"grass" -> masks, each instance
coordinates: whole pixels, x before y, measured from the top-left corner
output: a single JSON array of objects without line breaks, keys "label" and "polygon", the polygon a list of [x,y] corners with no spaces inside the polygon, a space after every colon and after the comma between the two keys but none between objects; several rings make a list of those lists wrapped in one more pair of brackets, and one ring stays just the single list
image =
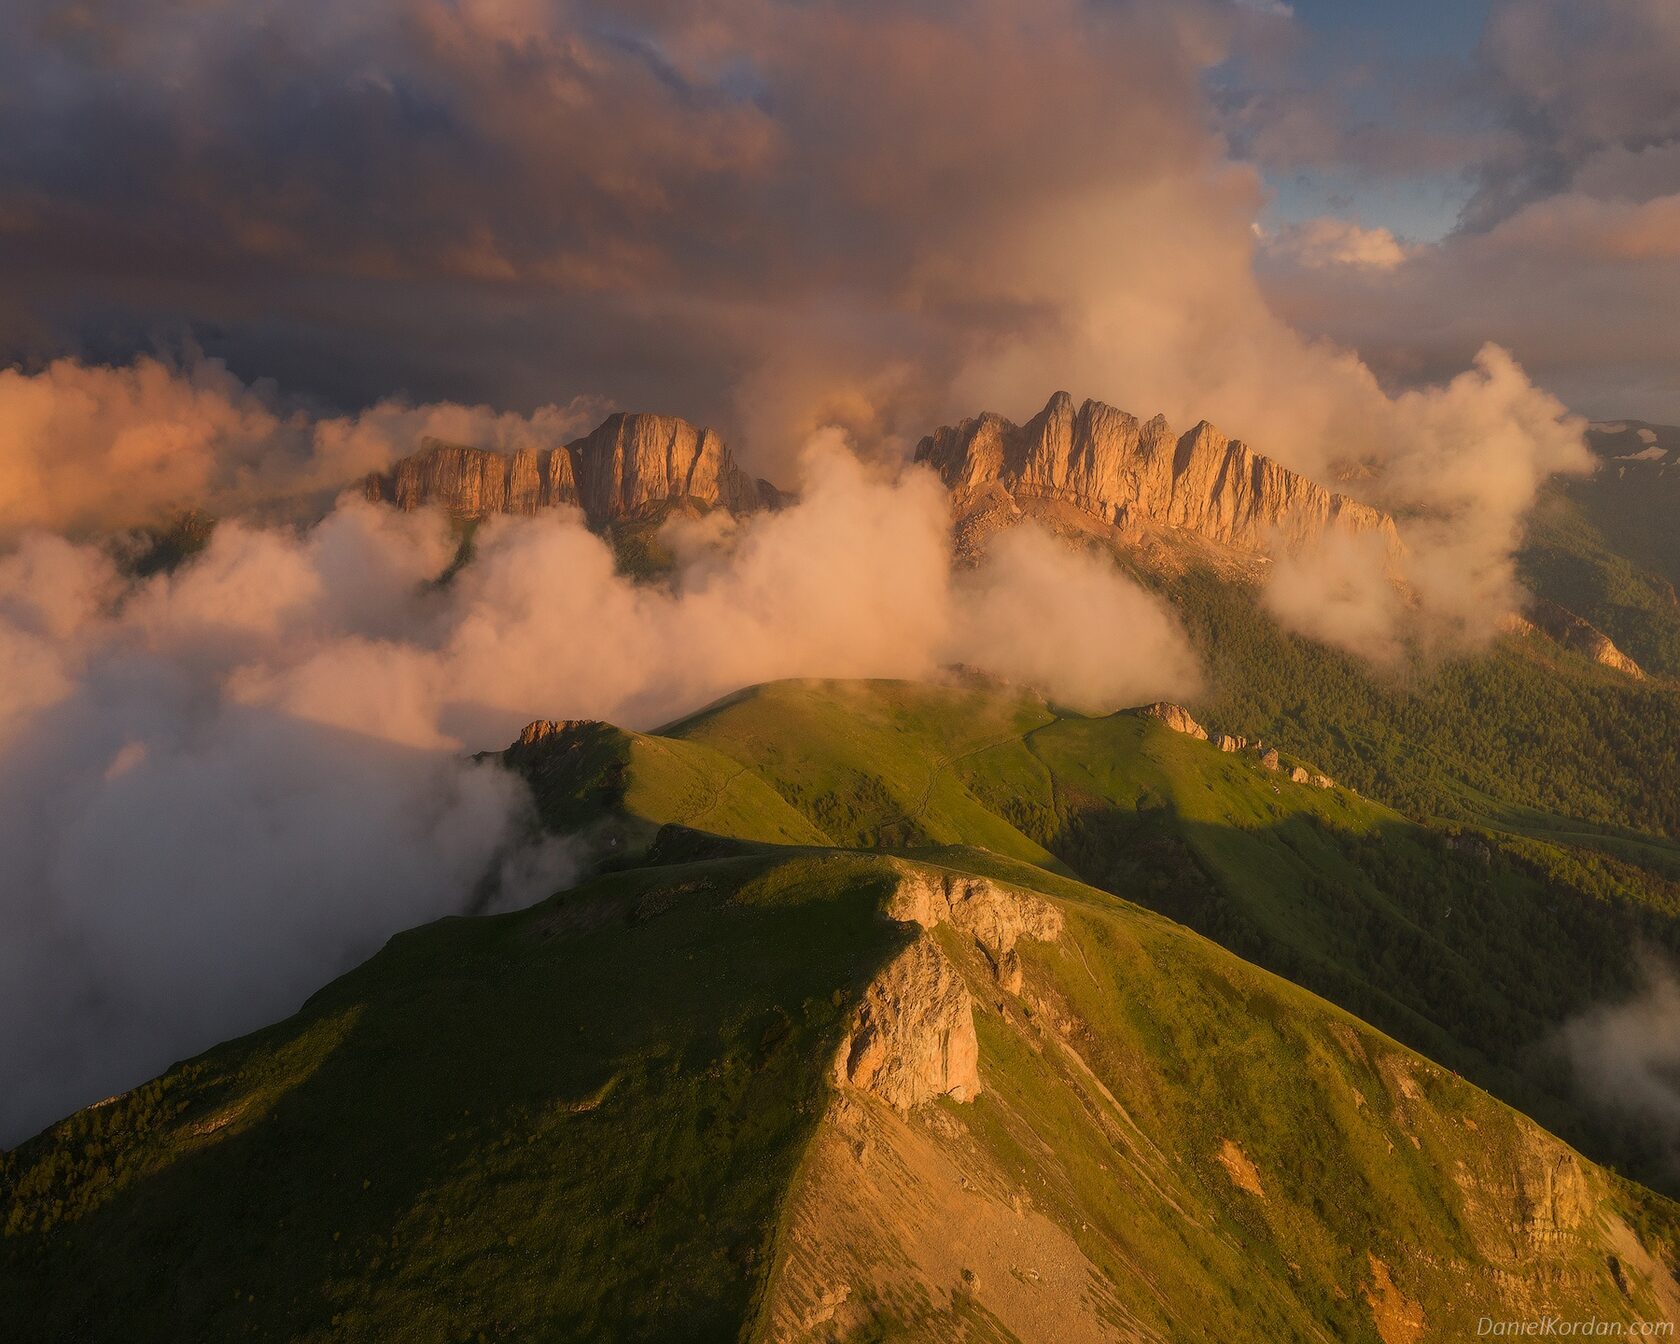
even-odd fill
[{"label": "grass", "polygon": [[[1368,1256],[1379,1256],[1437,1329],[1468,1328],[1468,1281],[1495,1297],[1527,1268],[1489,1250],[1522,1216],[1511,1174],[1562,1150],[1452,1068],[1559,1124],[1577,1120],[1525,1048],[1580,999],[1604,993],[1620,918],[1675,916],[1590,881],[1602,853],[1507,835],[1483,855],[1354,793],[1302,786],[1134,714],[1082,718],[997,687],[801,682],[758,687],[652,736],[581,724],[508,757],[531,780],[548,824],[626,838],[604,876],[513,916],[446,920],[402,935],[287,1021],[204,1054],[0,1157],[0,1314],[28,1339],[732,1339],[755,1328],[789,1202],[831,1096],[830,1064],[861,989],[911,934],[878,913],[893,870],[868,846],[1034,889],[1063,908],[1067,929],[1056,944],[1023,946],[1032,993],[1017,1002],[994,991],[982,957],[948,926],[937,936],[975,988],[984,1091],[972,1107],[940,1107],[988,1166],[1015,1179],[1117,1291],[1115,1312],[1174,1337],[1368,1338]],[[1594,1200],[1672,1250],[1674,1207],[1639,1187],[1584,1167]],[[1590,1237],[1566,1248],[1569,1306],[1609,1317],[1628,1310]],[[871,1299],[878,1338],[925,1337],[940,1298],[883,1292]],[[1237,1191],[1218,1156],[1228,1141],[1260,1172],[1264,1198]],[[982,1336],[1000,1337],[981,1283],[957,1308]],[[1337,1001],[1339,1008],[1224,951],[1185,923]],[[1449,1067],[1424,1061],[1343,1010],[1368,1018]],[[1586,864],[1570,886],[1546,866],[1561,856]],[[666,844],[673,832],[730,846]],[[661,863],[683,851],[727,856]]]},{"label": "grass", "polygon": [[[829,1064],[861,988],[910,934],[878,916],[890,873],[875,855],[782,849],[738,858],[614,873],[514,916],[445,920],[404,935],[286,1021],[179,1066],[159,1081],[71,1118],[3,1159],[0,1312],[25,1339],[732,1339],[752,1332],[764,1283],[781,1254],[781,1213],[830,1096]],[[1531,1126],[1484,1094],[1311,995],[1235,958],[1170,921],[1039,867],[973,850],[943,848],[938,860],[1022,880],[1062,906],[1068,925],[1057,943],[1024,947],[1034,996],[1017,1004],[990,995],[980,953],[947,926],[939,939],[975,987],[984,1090],[972,1107],[940,1106],[974,1163],[1009,1176],[1114,1287],[1117,1312],[1177,1338],[1367,1336],[1361,1283],[1376,1253],[1442,1328],[1467,1322],[1464,1280],[1496,1296],[1528,1270],[1490,1255],[1480,1217],[1508,1195],[1509,1169],[1554,1159]],[[1630,1310],[1588,1242],[1569,1252],[1567,1305],[1613,1318]],[[1675,1211],[1657,1196],[1585,1169],[1594,1197],[1666,1245]],[[939,1314],[934,1298],[859,1288],[875,1305],[874,1338],[926,1338]],[[1236,1191],[1217,1154],[1234,1142],[1261,1173],[1263,1199]],[[958,1315],[987,1320],[983,1283]]]},{"label": "grass", "polygon": [[1224,753],[1135,713],[1088,717],[1057,710],[1031,694],[974,684],[936,687],[894,682],[785,682],[754,688],[664,730],[669,739],[727,756],[834,842],[920,852],[959,845],[1080,879],[1159,911],[1327,997],[1469,1076],[1599,1155],[1657,1182],[1666,1180],[1659,1150],[1602,1127],[1582,1109],[1548,1044],[1559,1023],[1588,1005],[1628,993],[1635,970],[1628,950],[1641,942],[1680,949],[1680,886],[1668,875],[1672,843],[1661,838],[1561,829],[1571,823],[1536,810],[1499,812],[1507,828],[1472,828],[1464,848],[1460,828],[1425,825],[1345,788],[1294,784],[1284,772],[1266,771],[1251,753]]},{"label": "grass", "polygon": [[850,1001],[904,935],[876,917],[880,882],[871,860],[807,860],[773,864],[758,860],[618,874],[517,916],[444,922],[404,935],[280,1026],[225,1046],[106,1106],[79,1114],[3,1160],[9,1233],[1,1243],[0,1313],[28,1338],[151,1339],[264,1337],[404,1340],[729,1337],[748,1309],[782,1189],[822,1103],[825,1071]]}]

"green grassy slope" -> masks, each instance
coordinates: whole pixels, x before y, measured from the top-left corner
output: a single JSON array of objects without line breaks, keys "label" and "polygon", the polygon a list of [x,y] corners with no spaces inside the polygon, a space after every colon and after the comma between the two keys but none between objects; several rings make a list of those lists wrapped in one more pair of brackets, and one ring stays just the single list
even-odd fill
[{"label": "green grassy slope", "polygon": [[[1393,1313],[1374,1309],[1378,1275],[1391,1276],[1432,1338],[1468,1337],[1506,1292],[1610,1319],[1630,1309],[1601,1245],[1560,1228],[1558,1262],[1543,1249],[1556,1200],[1540,1189],[1569,1183],[1574,1160],[1486,1095],[1298,989],[1210,949],[1175,926],[1010,864],[998,873],[1055,895],[1068,923],[1054,942],[1029,944],[1029,986],[1020,998],[984,992],[984,965],[975,968],[984,1091],[975,1102],[905,1125],[875,1110],[848,1108],[836,1130],[819,1134],[802,1174],[810,1217],[796,1196],[785,1255],[807,1282],[794,1301],[807,1311],[832,1281],[855,1286],[837,1316],[865,1338],[1032,1338],[1033,1306],[986,1290],[1013,1275],[1048,1296],[1067,1275],[1052,1229],[1062,1229],[1095,1274],[1083,1290],[1087,1312],[1125,1337],[1196,1339],[1392,1339]],[[1667,1226],[1674,1207],[1620,1182],[1605,1181],[1592,1218]],[[954,1160],[946,1171],[920,1141],[931,1131]],[[1055,1337],[1085,1337],[1072,1311],[1056,1319]],[[962,938],[945,934],[946,950],[962,961]],[[877,1184],[880,1198],[836,1195]],[[1013,1241],[1008,1230],[1024,1219],[1036,1220]]]},{"label": "green grassy slope", "polygon": [[0,1316],[26,1339],[374,1339],[731,1337],[746,1309],[783,1186],[822,1104],[822,1065],[833,1052],[845,1004],[903,936],[878,918],[870,862],[780,865],[738,860],[617,874],[519,916],[447,921],[397,937],[379,956],[319,994],[293,1019],[180,1066],[156,1082],[72,1118],[0,1161]]},{"label": "green grassy slope", "polygon": [[524,775],[531,785],[542,824],[552,831],[588,839],[599,857],[616,856],[621,862],[644,855],[662,827],[672,825],[734,839],[774,844],[828,844],[830,838],[744,764],[701,743],[631,732],[591,720],[532,725],[523,739],[501,755],[505,764]]},{"label": "green grassy slope", "polygon": [[[1023,944],[1028,979],[1020,995],[1000,993],[973,943],[946,926],[937,940],[972,992],[984,1091],[970,1107],[945,1101],[904,1118],[860,1093],[838,1114],[830,1063],[865,985],[916,932],[879,914],[897,870],[879,856],[789,849],[611,874],[518,915],[441,922],[406,934],[277,1026],[214,1050],[133,1092],[68,1119],[0,1161],[0,1314],[22,1338],[375,1340],[780,1338],[776,1312],[823,1289],[821,1265],[863,1257],[847,1312],[862,1316],[855,1338],[987,1337],[1024,1339],[1008,1269],[963,1232],[1032,1213],[1036,1246],[1067,1263],[1011,1261],[1048,1310],[1086,1312],[1085,1290],[1058,1297],[1068,1265],[1104,1284],[1104,1317],[1184,1338],[1371,1338],[1386,1282],[1432,1324],[1456,1328],[1478,1312],[1530,1303],[1613,1319],[1658,1313],[1662,1278],[1639,1248],[1672,1255],[1673,1206],[1584,1165],[1521,1117],[1329,1006],[1159,917],[1020,861],[946,848],[942,864],[986,868],[1045,893],[1067,920],[1055,942]],[[847,1232],[847,1205],[885,1178],[932,1190],[938,1174],[898,1157],[929,1148],[973,1176],[974,1206],[907,1197],[900,1212],[962,1250],[968,1277],[923,1266],[914,1285],[879,1266],[905,1228],[877,1220]],[[1570,1190],[1560,1228],[1532,1197],[1548,1179]],[[857,1167],[846,1183],[830,1165],[841,1152]],[[1261,1193],[1236,1183],[1246,1162]]]},{"label": "green grassy slope", "polygon": [[1659,870],[1673,850],[1662,840],[1629,841],[1543,829],[1559,820],[1531,813],[1523,829],[1426,827],[1351,791],[1293,784],[1245,754],[1227,754],[1131,713],[1095,719],[1056,713],[1031,694],[891,683],[801,683],[756,688],[667,731],[746,763],[770,787],[846,843],[890,847],[964,843],[1068,874],[1161,911],[1336,1002],[1460,1070],[1593,1151],[1657,1178],[1657,1152],[1601,1131],[1580,1105],[1550,1043],[1565,1018],[1632,987],[1631,948],[1644,944],[1680,950],[1680,887]]},{"label": "green grassy slope", "polygon": [[1659,681],[1636,682],[1544,640],[1507,637],[1481,653],[1386,676],[1348,654],[1287,634],[1257,606],[1253,590],[1192,571],[1169,588],[1201,656],[1211,689],[1192,705],[1201,717],[1228,732],[1284,741],[1337,778],[1411,816],[1461,822],[1518,821],[1526,811],[1577,820],[1580,831],[1634,832],[1669,841],[1680,837],[1680,689]]}]

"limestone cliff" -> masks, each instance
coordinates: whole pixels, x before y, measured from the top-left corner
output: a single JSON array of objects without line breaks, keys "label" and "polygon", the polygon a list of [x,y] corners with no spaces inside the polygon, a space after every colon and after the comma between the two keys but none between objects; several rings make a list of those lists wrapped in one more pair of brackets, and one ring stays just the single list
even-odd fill
[{"label": "limestone cliff", "polygon": [[931,466],[953,492],[960,515],[974,509],[993,513],[1010,502],[1053,501],[1070,505],[1122,529],[1152,526],[1186,531],[1231,548],[1256,552],[1293,547],[1333,531],[1379,535],[1391,549],[1400,545],[1392,518],[1378,509],[1333,492],[1230,439],[1205,421],[1178,436],[1161,416],[1146,421],[1091,399],[1076,407],[1068,393],[1058,391],[1038,415],[1021,427],[991,413],[937,430],[919,443],[915,459]]},{"label": "limestone cliff", "polygon": [[498,513],[533,514],[543,509],[567,505],[580,506],[592,528],[635,516],[662,504],[687,500],[737,513],[775,506],[782,498],[777,488],[742,471],[717,433],[674,417],[616,413],[590,434],[556,449],[522,448],[513,454],[426,438],[415,453],[398,461],[389,472],[369,475],[365,487],[367,497],[409,510],[435,504],[466,520]]},{"label": "limestone cliff", "polygon": [[1537,629],[1556,642],[1579,653],[1592,660],[1637,680],[1644,679],[1644,672],[1635,660],[1623,653],[1607,635],[1582,617],[1555,602],[1535,597],[1529,605],[1529,619],[1507,617],[1506,628],[1518,634],[1532,634]]}]

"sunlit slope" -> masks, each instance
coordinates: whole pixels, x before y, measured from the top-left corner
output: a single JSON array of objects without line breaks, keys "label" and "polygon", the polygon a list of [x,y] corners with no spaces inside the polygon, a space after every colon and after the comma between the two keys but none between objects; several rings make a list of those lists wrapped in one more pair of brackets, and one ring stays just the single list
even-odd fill
[{"label": "sunlit slope", "polygon": [[642,853],[664,825],[681,826],[719,836],[772,844],[828,844],[828,837],[748,766],[700,743],[635,733],[594,721],[536,722],[501,757],[530,782],[541,820],[548,829],[580,840],[603,854],[616,849],[633,854]]},{"label": "sunlit slope", "polygon": [[1061,871],[1161,911],[1328,997],[1475,1079],[1598,1151],[1650,1173],[1653,1153],[1594,1131],[1550,1049],[1556,1026],[1575,1012],[1628,990],[1635,944],[1680,947],[1680,894],[1669,881],[1590,851],[1534,839],[1543,829],[1503,835],[1420,825],[1344,787],[1321,789],[1264,768],[1254,753],[1226,753],[1133,712],[1093,718],[1056,711],[1031,694],[973,686],[937,687],[898,682],[787,682],[754,689],[666,731],[741,762],[829,834],[852,844],[900,847],[961,842]]},{"label": "sunlit slope", "polygon": [[985,685],[939,687],[899,681],[784,681],[754,687],[664,730],[665,735],[711,749],[747,765],[838,844],[889,847],[957,843],[979,845],[1001,854],[1056,867],[1053,856],[977,795],[964,783],[978,759],[992,760],[1036,730],[1055,722],[1055,714],[1037,694]]},{"label": "sunlit slope", "polygon": [[[3,1159],[0,1313],[24,1338],[377,1340],[544,1339],[1410,1339],[1411,1322],[1450,1338],[1487,1313],[1653,1318],[1672,1311],[1673,1205],[1597,1170],[1513,1111],[1313,996],[1243,962],[1168,920],[1020,861],[946,848],[931,866],[865,853],[786,851],[614,873],[515,916],[441,922],[404,935],[278,1026],[212,1051],[142,1088],[75,1116]],[[966,1102],[942,1095],[940,1069],[959,1070],[966,1021],[978,1046]]]}]

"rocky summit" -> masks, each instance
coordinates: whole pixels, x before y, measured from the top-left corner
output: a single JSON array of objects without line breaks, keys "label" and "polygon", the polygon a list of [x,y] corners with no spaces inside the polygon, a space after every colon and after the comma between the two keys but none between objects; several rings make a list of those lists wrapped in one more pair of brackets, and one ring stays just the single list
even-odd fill
[{"label": "rocky summit", "polygon": [[1128,530],[1150,527],[1182,530],[1234,549],[1257,552],[1294,548],[1334,532],[1377,535],[1390,550],[1400,546],[1393,519],[1381,510],[1334,492],[1231,439],[1205,421],[1180,436],[1159,415],[1146,421],[1095,400],[1076,405],[1067,392],[1057,392],[1040,413],[1021,427],[991,412],[935,431],[920,441],[914,457],[932,467],[954,494],[960,515],[1049,501],[1070,504],[1100,520]]},{"label": "rocky summit", "polygon": [[437,504],[463,520],[501,513],[532,514],[544,509],[568,505],[580,507],[591,526],[597,528],[672,503],[687,501],[738,513],[776,506],[783,496],[774,486],[743,471],[717,432],[674,417],[618,413],[581,439],[553,448],[523,447],[511,454],[427,437],[416,452],[396,462],[387,473],[372,473],[365,482],[366,497],[410,510]]}]

